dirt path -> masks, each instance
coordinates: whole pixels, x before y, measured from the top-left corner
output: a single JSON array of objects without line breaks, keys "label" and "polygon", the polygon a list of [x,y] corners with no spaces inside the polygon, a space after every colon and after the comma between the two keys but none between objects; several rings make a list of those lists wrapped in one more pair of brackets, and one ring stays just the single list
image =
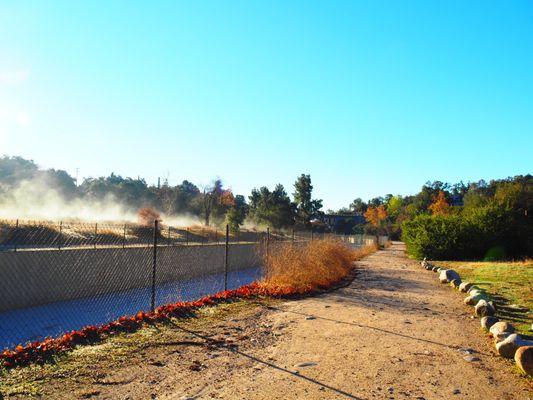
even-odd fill
[{"label": "dirt path", "polygon": [[[349,286],[321,296],[300,301],[282,303],[267,319],[275,326],[286,326],[283,339],[274,346],[265,349],[255,356],[264,360],[270,360],[279,369],[259,364],[258,369],[242,371],[232,376],[217,393],[221,398],[284,399],[288,398],[427,399],[532,399],[533,395],[529,383],[510,372],[512,363],[493,356],[491,343],[480,333],[478,320],[470,318],[470,310],[462,304],[462,298],[445,285],[439,285],[434,274],[421,270],[416,263],[406,258],[403,245],[398,243],[387,250],[379,252],[358,263],[358,271],[354,280]],[[460,349],[472,349],[474,354],[466,354]]]},{"label": "dirt path", "polygon": [[110,368],[102,361],[97,361],[85,371],[79,370],[74,378],[64,372],[56,375],[70,377],[52,379],[45,391],[45,398],[160,399],[460,399],[506,400],[533,399],[531,383],[511,372],[512,363],[494,356],[493,347],[485,335],[480,333],[478,320],[469,318],[471,310],[462,304],[462,297],[445,285],[439,285],[434,274],[423,270],[413,261],[406,258],[402,244],[394,244],[390,249],[376,253],[357,263],[355,278],[350,284],[340,289],[314,297],[296,301],[278,301],[268,305],[248,305],[214,322],[203,322],[199,325],[179,323],[164,338],[164,342],[145,351],[128,355],[119,364],[114,358]]}]

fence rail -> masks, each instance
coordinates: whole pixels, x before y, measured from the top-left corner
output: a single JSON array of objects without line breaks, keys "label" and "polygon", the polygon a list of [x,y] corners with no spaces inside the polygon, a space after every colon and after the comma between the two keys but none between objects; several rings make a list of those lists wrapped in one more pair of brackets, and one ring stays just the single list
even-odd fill
[{"label": "fence rail", "polygon": [[0,349],[61,334],[88,325],[101,325],[125,315],[133,315],[140,311],[151,311],[158,306],[179,301],[194,300],[206,295],[241,286],[261,277],[262,254],[277,242],[293,242],[298,243],[321,238],[334,237],[356,246],[377,242],[375,237],[359,235],[341,236],[289,230],[284,232],[265,230],[230,232],[228,226],[223,230],[202,227],[176,228],[163,225],[157,221],[151,226],[90,223],[38,222],[16,221],[0,221]]}]

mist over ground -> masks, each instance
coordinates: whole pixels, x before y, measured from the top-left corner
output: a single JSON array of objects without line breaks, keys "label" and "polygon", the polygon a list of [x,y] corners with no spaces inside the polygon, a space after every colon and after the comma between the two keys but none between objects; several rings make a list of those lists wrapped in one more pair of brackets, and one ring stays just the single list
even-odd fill
[{"label": "mist over ground", "polygon": [[[181,212],[174,212],[168,207],[164,211],[164,199],[159,199],[157,188],[148,186],[143,179],[122,178],[113,174],[107,177],[85,179],[78,187],[74,178],[64,171],[51,169],[43,171],[32,161],[16,157],[1,157],[0,162],[0,219],[9,220],[54,221],[134,222],[138,222],[138,211],[143,207],[151,207],[159,213],[165,224],[176,226],[186,226],[201,223],[200,217],[185,210]],[[163,192],[172,190],[163,188]]]}]

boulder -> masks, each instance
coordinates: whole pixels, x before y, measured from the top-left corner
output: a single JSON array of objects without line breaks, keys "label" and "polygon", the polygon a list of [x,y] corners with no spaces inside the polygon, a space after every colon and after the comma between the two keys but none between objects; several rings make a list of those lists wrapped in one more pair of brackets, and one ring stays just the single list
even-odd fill
[{"label": "boulder", "polygon": [[461,283],[461,280],[459,279],[454,279],[450,281],[450,286],[452,286],[452,287],[457,289],[457,287],[458,289]]},{"label": "boulder", "polygon": [[459,285],[459,290],[462,292],[468,292],[468,291],[473,285],[472,283],[468,282],[461,282],[460,287]]},{"label": "boulder", "polygon": [[445,270],[447,269],[441,269],[439,273],[439,279],[441,283],[448,283],[455,279],[460,279],[460,278],[459,274],[455,271],[451,269]]},{"label": "boulder", "polygon": [[427,264],[427,259],[425,256],[424,259],[420,262],[422,263],[420,263],[423,268],[426,268]]},{"label": "boulder", "polygon": [[520,335],[516,334],[511,334],[504,340],[496,344],[496,349],[500,356],[507,358],[514,358],[515,354],[519,347],[524,346],[533,346],[533,341],[526,340],[522,339]]},{"label": "boulder", "polygon": [[432,271],[434,272],[438,272],[439,268],[440,267],[434,266],[433,265]]},{"label": "boulder", "polygon": [[495,345],[496,344],[506,339],[513,333],[510,332],[498,332],[497,334],[493,336],[494,340]]},{"label": "boulder", "polygon": [[487,331],[489,330],[491,326],[498,322],[498,318],[491,316],[485,316],[481,318],[480,322],[483,329]]},{"label": "boulder", "polygon": [[473,296],[477,294],[487,295],[486,294],[486,292],[480,289],[475,289],[470,291],[469,290],[468,295]]},{"label": "boulder", "polygon": [[475,306],[475,313],[477,317],[493,316],[495,313],[495,308],[492,302],[484,299],[480,299]]},{"label": "boulder", "polygon": [[469,294],[474,291],[481,291],[481,290],[478,286],[474,285],[472,285],[467,291],[468,295]]},{"label": "boulder", "polygon": [[471,294],[464,299],[464,303],[468,305],[476,305],[480,300],[484,300],[488,301],[488,299],[487,295],[483,292],[477,292],[473,294]]},{"label": "boulder", "polygon": [[522,371],[528,375],[533,376],[533,346],[520,346],[515,353],[515,360],[516,364]]},{"label": "boulder", "polygon": [[494,337],[499,333],[506,332],[512,333],[516,330],[515,329],[513,325],[505,321],[501,321],[493,324],[489,329],[490,334]]}]

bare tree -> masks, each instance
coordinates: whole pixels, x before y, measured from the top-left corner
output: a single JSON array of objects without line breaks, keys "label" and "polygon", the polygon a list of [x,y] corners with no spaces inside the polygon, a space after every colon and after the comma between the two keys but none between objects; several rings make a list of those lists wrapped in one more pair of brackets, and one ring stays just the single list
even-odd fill
[{"label": "bare tree", "polygon": [[209,226],[211,213],[212,212],[213,204],[215,199],[215,195],[212,187],[207,188],[206,186],[203,191],[202,205],[204,216],[204,222],[206,226]]}]

